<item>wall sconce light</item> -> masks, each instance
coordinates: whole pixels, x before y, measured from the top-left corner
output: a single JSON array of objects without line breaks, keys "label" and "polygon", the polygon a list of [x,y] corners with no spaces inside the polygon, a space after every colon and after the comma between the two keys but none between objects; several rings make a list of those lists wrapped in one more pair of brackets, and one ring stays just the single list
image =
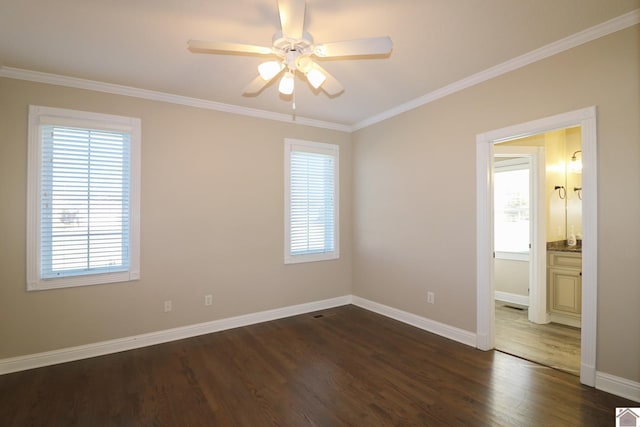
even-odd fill
[{"label": "wall sconce light", "polygon": [[570,160],[569,165],[569,171],[575,173],[581,173],[582,169],[582,159],[579,159],[575,156],[579,153],[580,153],[582,158],[582,151],[580,150],[574,152]]},{"label": "wall sconce light", "polygon": [[554,190],[558,190],[560,199],[565,199],[566,195],[566,190],[564,186],[560,186],[556,185],[554,188]]}]

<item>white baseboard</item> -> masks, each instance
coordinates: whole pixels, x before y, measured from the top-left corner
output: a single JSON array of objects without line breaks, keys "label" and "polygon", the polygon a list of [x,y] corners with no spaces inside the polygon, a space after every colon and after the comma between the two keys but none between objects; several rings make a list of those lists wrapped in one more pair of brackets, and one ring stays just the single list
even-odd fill
[{"label": "white baseboard", "polygon": [[355,296],[348,295],[340,297],[265,311],[160,331],[73,347],[4,359],[0,359],[0,375],[30,369],[62,363],[124,351],[173,341],[278,319],[354,303],[355,305],[439,335],[472,346],[476,346],[475,334],[410,313]]},{"label": "white baseboard", "polygon": [[612,375],[600,372],[596,372],[596,381],[595,388],[601,390],[636,402],[640,402],[640,383]]},{"label": "white baseboard", "polygon": [[[0,375],[46,366],[115,353],[177,340],[269,321],[336,307],[351,304],[470,346],[481,348],[477,341],[482,341],[482,338],[473,333],[388,306],[356,296],[346,295],[339,297],[296,305],[192,325],[102,342],[10,358],[0,359]],[[638,402],[640,402],[640,383],[601,372],[596,372],[596,388],[603,391]]]},{"label": "white baseboard", "polygon": [[493,342],[489,339],[489,335],[484,333],[480,334],[481,333],[476,333],[476,346],[479,350],[486,351],[492,350],[494,349]]},{"label": "white baseboard", "polygon": [[585,363],[581,360],[580,367],[580,382],[583,384],[591,387],[595,387],[595,380],[597,372],[595,366]]},{"label": "white baseboard", "polygon": [[352,296],[352,304],[368,310],[419,328],[458,342],[474,347],[476,346],[476,337],[475,333],[464,330],[432,320],[401,310],[356,296]]},{"label": "white baseboard", "polygon": [[570,316],[564,315],[557,313],[549,313],[549,319],[551,322],[565,325],[577,328],[581,328],[582,326],[581,318],[577,318]]},{"label": "white baseboard", "polygon": [[344,296],[270,310],[171,329],[84,345],[17,357],[0,359],[0,375],[30,369],[67,362],[114,353],[158,344],[259,323],[344,305],[351,304],[351,295]]},{"label": "white baseboard", "polygon": [[506,303],[515,304],[528,307],[529,305],[529,296],[521,295],[507,292],[499,291],[494,291],[495,295],[495,299]]}]

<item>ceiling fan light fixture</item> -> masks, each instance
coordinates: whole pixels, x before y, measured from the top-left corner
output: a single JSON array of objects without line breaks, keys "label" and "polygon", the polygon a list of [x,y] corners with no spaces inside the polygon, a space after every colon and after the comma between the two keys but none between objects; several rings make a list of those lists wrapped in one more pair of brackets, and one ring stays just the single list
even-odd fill
[{"label": "ceiling fan light fixture", "polygon": [[318,89],[324,82],[326,80],[326,76],[320,71],[315,68],[311,68],[307,73],[306,76],[309,82],[313,87],[314,89]]},{"label": "ceiling fan light fixture", "polygon": [[294,88],[294,76],[291,71],[287,71],[280,81],[279,86],[279,92],[284,95],[292,95]]},{"label": "ceiling fan light fixture", "polygon": [[277,75],[284,67],[284,63],[277,61],[269,61],[262,63],[258,66],[258,70],[260,75],[265,81],[269,81]]},{"label": "ceiling fan light fixture", "polygon": [[336,97],[345,90],[333,75],[314,61],[314,57],[323,58],[348,59],[359,56],[389,55],[394,45],[389,37],[372,37],[316,44],[312,36],[305,29],[306,6],[307,0],[277,0],[280,28],[273,34],[271,47],[267,47],[242,43],[188,40],[188,48],[195,53],[268,55],[279,60],[266,60],[258,66],[259,75],[246,86],[243,93],[247,95],[259,95],[274,79],[279,78],[279,92],[284,95],[295,94],[294,82],[296,71],[307,77],[308,82],[316,91],[320,88],[330,97]]}]

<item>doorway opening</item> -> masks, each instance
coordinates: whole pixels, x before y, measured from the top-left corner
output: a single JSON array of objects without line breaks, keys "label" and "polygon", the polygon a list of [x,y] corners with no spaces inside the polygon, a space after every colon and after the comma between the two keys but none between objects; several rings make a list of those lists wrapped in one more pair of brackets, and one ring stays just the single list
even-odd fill
[{"label": "doorway opening", "polygon": [[581,127],[571,127],[501,142],[494,144],[493,184],[494,265],[495,321],[495,349],[573,374],[580,375],[581,280],[581,202],[578,191],[565,191],[581,187],[581,172],[576,167],[569,169],[571,153],[581,152]]},{"label": "doorway opening", "polygon": [[[580,306],[581,316],[580,345],[580,380],[584,385],[595,386],[596,330],[597,306],[597,202],[596,107],[582,109],[492,131],[477,135],[476,156],[477,188],[477,240],[477,348],[484,350],[494,349],[495,343],[495,309],[494,264],[493,171],[494,145],[506,141],[565,128],[580,127],[582,135],[582,238],[582,296]],[[546,259],[546,245],[532,243],[532,251],[543,252],[541,259]],[[548,298],[541,292],[529,297],[539,299],[541,304],[545,304]],[[547,272],[538,271],[545,277]]]}]

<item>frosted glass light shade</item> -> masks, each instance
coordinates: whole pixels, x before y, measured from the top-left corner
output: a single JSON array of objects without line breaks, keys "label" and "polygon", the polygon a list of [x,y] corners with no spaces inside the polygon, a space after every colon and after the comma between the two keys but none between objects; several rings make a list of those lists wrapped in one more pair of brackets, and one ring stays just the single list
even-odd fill
[{"label": "frosted glass light shade", "polygon": [[283,63],[276,61],[269,61],[262,63],[258,66],[258,70],[260,75],[265,81],[269,81],[279,73],[283,69],[284,65]]},{"label": "frosted glass light shade", "polygon": [[581,152],[583,151],[579,150],[574,152],[571,158],[568,166],[568,170],[573,173],[581,173],[582,171],[582,158],[578,159],[577,156],[578,153],[583,153]]},{"label": "frosted glass light shade", "polygon": [[306,75],[307,78],[310,84],[316,89],[318,89],[326,79],[326,76],[320,71],[314,68],[312,68]]},{"label": "frosted glass light shade", "polygon": [[581,173],[582,171],[582,161],[579,159],[572,158],[569,164],[568,168],[570,172],[575,173]]},{"label": "frosted glass light shade", "polygon": [[290,95],[293,93],[294,87],[294,76],[292,72],[288,71],[287,71],[280,81],[279,86],[279,92],[285,95]]}]

